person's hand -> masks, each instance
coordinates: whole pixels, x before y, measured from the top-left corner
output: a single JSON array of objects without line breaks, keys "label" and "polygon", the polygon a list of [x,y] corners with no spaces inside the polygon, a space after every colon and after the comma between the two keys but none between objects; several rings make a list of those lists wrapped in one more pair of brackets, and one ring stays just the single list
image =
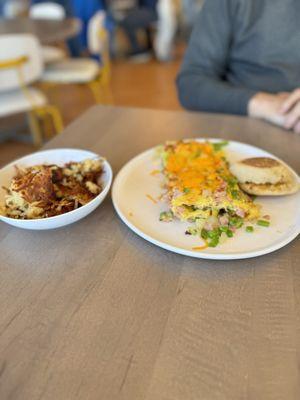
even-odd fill
[{"label": "person's hand", "polygon": [[259,92],[250,99],[248,106],[248,115],[255,118],[263,119],[280,126],[284,128],[286,119],[285,115],[281,112],[284,102],[289,98],[290,94],[288,93],[268,94],[270,93]]},{"label": "person's hand", "polygon": [[284,118],[284,127],[287,129],[294,130],[294,132],[299,133],[300,133],[300,88],[299,88],[290,93],[289,95],[283,102],[281,107],[280,108],[280,112],[281,114]]}]

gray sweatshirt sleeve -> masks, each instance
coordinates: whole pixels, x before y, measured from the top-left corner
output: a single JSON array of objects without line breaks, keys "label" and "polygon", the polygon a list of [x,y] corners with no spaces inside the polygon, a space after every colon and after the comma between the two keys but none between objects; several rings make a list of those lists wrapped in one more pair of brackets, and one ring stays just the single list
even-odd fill
[{"label": "gray sweatshirt sleeve", "polygon": [[228,63],[231,44],[233,39],[232,32],[234,28],[234,13],[232,0],[207,0],[204,5],[199,15],[192,34],[177,81],[178,96],[181,103],[185,108],[196,111],[201,111],[216,112],[238,114],[247,114],[247,106],[250,99],[255,93],[255,91],[242,87],[235,87],[225,80],[226,71],[229,67]]}]

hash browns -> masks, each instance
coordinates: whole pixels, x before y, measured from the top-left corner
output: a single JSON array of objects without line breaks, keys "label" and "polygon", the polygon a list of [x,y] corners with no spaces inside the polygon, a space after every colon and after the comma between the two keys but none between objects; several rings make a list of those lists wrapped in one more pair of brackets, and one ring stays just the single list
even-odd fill
[{"label": "hash browns", "polygon": [[6,192],[4,209],[2,213],[5,216],[17,219],[35,219],[52,217],[72,211],[86,204],[95,198],[102,190],[101,178],[103,174],[103,161],[100,159],[87,159],[81,162],[70,162],[61,167],[57,165],[38,165],[21,169],[16,166],[16,175],[12,180],[9,188],[5,188]]}]

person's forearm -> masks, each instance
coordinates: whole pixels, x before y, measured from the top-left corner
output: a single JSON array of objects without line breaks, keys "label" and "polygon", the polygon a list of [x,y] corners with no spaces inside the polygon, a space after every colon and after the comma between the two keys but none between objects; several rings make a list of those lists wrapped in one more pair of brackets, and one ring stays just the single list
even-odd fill
[{"label": "person's forearm", "polygon": [[177,80],[177,84],[179,99],[184,108],[195,111],[217,112],[233,114],[247,115],[248,111],[248,104],[251,98],[255,95],[256,91],[245,88],[235,87],[229,83],[217,79],[217,78],[201,75],[194,75],[186,73],[181,73]]}]

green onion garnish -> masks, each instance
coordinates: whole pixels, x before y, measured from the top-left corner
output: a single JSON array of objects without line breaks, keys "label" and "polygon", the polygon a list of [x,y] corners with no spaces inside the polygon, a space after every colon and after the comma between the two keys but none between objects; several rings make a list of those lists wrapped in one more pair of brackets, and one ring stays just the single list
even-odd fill
[{"label": "green onion garnish", "polygon": [[201,237],[206,240],[208,237],[208,231],[206,229],[202,229],[201,232]]},{"label": "green onion garnish", "polygon": [[253,226],[247,226],[246,228],[246,232],[251,233],[255,232],[254,231],[254,230]]},{"label": "green onion garnish", "polygon": [[169,211],[165,211],[160,213],[159,221],[166,222],[171,222],[173,219],[174,215],[172,211],[171,210]]},{"label": "green onion garnish", "polygon": [[215,238],[220,236],[220,234],[219,229],[215,229],[207,232],[209,233],[207,234],[208,238],[214,239]]},{"label": "green onion garnish", "polygon": [[199,157],[201,154],[202,153],[200,149],[196,151],[193,157],[194,159]]},{"label": "green onion garnish", "polygon": [[238,181],[235,177],[230,177],[224,180],[228,181],[227,182],[230,188],[233,188],[237,185]]},{"label": "green onion garnish", "polygon": [[243,224],[244,222],[242,218],[238,217],[231,217],[229,220],[229,226],[233,226],[237,228],[240,228]]},{"label": "green onion garnish", "polygon": [[230,238],[233,237],[233,231],[229,229],[226,231],[227,238],[228,237]]},{"label": "green onion garnish", "polygon": [[225,234],[228,230],[229,229],[228,226],[220,226],[220,228],[219,228],[221,232],[225,232]]},{"label": "green onion garnish", "polygon": [[227,141],[219,141],[221,142],[213,143],[212,144],[215,151],[219,151],[225,146],[229,144],[229,142]]},{"label": "green onion garnish", "polygon": [[257,223],[257,225],[264,227],[269,227],[270,223],[269,221],[263,220],[258,220]]},{"label": "green onion garnish", "polygon": [[235,199],[239,199],[239,191],[237,190],[231,190],[230,192],[232,197]]},{"label": "green onion garnish", "polygon": [[216,247],[219,243],[219,239],[220,238],[216,237],[215,238],[209,241],[208,244],[209,247]]}]

